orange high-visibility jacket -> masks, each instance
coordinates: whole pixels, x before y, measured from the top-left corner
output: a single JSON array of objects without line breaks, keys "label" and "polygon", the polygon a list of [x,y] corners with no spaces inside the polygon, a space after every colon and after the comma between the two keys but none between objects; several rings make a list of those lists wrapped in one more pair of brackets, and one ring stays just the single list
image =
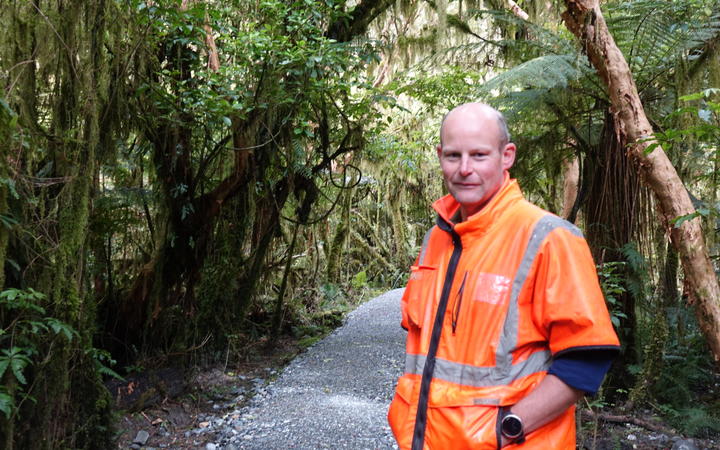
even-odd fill
[{"label": "orange high-visibility jacket", "polygon": [[[516,181],[506,174],[502,188],[483,209],[463,222],[453,224],[452,219],[460,206],[449,194],[432,205],[439,214],[437,224],[427,234],[402,299],[402,326],[408,330],[405,367],[388,413],[389,423],[401,449],[499,449],[498,407],[513,405],[525,396],[544,378],[554,356],[575,350],[618,349],[619,343],[610,320],[589,249],[578,228],[524,200]],[[513,444],[505,448],[550,449],[575,449],[574,407],[543,427],[528,434],[524,445]]]}]

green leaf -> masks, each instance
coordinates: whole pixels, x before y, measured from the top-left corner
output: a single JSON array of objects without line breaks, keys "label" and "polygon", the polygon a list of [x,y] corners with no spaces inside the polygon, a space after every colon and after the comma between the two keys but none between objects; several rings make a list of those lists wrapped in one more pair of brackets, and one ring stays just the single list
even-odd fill
[{"label": "green leaf", "polygon": [[47,332],[48,328],[46,324],[42,322],[36,321],[31,321],[27,323],[30,325],[32,333],[36,334],[40,331]]},{"label": "green leaf", "polygon": [[20,265],[13,259],[8,258],[6,261],[8,263],[18,272],[22,271],[21,270]]},{"label": "green leaf", "polygon": [[661,145],[657,142],[653,142],[645,148],[643,152],[645,156],[649,155],[654,150],[660,146]]},{"label": "green leaf", "polygon": [[10,359],[6,357],[0,357],[0,378],[1,380],[10,363]]},{"label": "green leaf", "polygon": [[9,301],[12,301],[16,299],[21,292],[21,291],[17,289],[11,288],[0,293],[0,298],[3,298]]},{"label": "green leaf", "polygon": [[682,95],[679,99],[683,101],[689,101],[698,100],[704,98],[704,96],[703,92],[698,92],[696,93],[690,94],[683,96]]},{"label": "green leaf", "polygon": [[12,229],[16,224],[17,226],[19,222],[14,218],[13,217],[8,215],[0,214],[0,222],[8,229]]},{"label": "green leaf", "polygon": [[26,378],[24,377],[23,370],[27,365],[31,364],[31,360],[23,353],[28,353],[27,349],[16,347],[14,347],[9,350],[6,349],[1,352],[5,357],[0,358],[0,374],[4,374],[9,366],[13,374],[20,384],[26,384],[27,382]]},{"label": "green leaf", "polygon": [[108,367],[102,364],[98,363],[98,365],[97,369],[100,374],[109,376],[118,380],[125,381],[125,379],[120,375],[116,372]]},{"label": "green leaf", "polygon": [[698,100],[711,97],[712,95],[720,93],[720,88],[709,88],[702,91],[682,96],[679,99],[683,101],[689,101]]},{"label": "green leaf", "polygon": [[0,184],[4,184],[7,188],[11,196],[16,199],[19,199],[20,197],[16,189],[16,185],[15,180],[12,179],[8,177],[4,177],[0,178]]},{"label": "green leaf", "polygon": [[23,373],[23,370],[28,363],[25,358],[16,357],[11,360],[11,369],[15,377],[21,385],[27,384],[27,381]]},{"label": "green leaf", "polygon": [[673,228],[678,228],[686,221],[691,220],[701,215],[700,214],[697,210],[695,212],[674,218],[669,222],[675,227]]},{"label": "green leaf", "polygon": [[14,408],[14,400],[11,396],[4,392],[0,392],[0,410],[5,416],[7,420],[11,417],[12,411]]},{"label": "green leaf", "polygon": [[46,317],[45,321],[55,334],[60,334],[64,335],[67,340],[71,341],[76,332],[72,327],[65,323],[57,319],[50,317]]}]

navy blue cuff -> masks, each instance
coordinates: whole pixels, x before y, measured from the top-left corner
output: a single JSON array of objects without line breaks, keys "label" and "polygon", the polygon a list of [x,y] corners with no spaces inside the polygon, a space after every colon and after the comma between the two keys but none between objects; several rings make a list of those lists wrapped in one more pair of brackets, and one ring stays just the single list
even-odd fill
[{"label": "navy blue cuff", "polygon": [[587,393],[593,395],[597,392],[602,382],[614,359],[616,352],[605,351],[601,350],[580,350],[561,355],[554,359],[547,373],[552,374],[558,377],[569,386]]}]

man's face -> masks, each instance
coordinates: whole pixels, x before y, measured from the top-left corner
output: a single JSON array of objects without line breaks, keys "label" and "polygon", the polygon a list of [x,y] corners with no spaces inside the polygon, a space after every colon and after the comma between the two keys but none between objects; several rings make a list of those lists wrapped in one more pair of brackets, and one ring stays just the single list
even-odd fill
[{"label": "man's face", "polygon": [[515,156],[515,146],[511,143],[500,148],[500,134],[496,118],[486,110],[471,107],[464,109],[462,107],[450,113],[446,118],[442,130],[442,145],[436,147],[445,183],[451,195],[460,203],[463,220],[479,211],[498,191],[504,181],[504,171],[512,166]]}]

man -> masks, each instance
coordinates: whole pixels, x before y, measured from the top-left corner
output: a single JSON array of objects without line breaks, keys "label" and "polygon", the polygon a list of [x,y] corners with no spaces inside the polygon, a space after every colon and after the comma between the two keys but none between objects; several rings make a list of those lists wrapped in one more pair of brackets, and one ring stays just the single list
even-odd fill
[{"label": "man", "polygon": [[485,104],[471,103],[454,108],[443,120],[437,152],[448,194],[432,205],[438,214],[437,223],[426,235],[402,300],[402,326],[408,330],[405,374],[400,379],[387,417],[401,449],[493,449],[498,448],[575,449],[574,403],[585,394],[596,392],[619,346],[601,291],[590,252],[578,228],[524,200],[516,181],[509,178],[508,171],[515,161],[516,147],[511,143],[503,115]]}]

